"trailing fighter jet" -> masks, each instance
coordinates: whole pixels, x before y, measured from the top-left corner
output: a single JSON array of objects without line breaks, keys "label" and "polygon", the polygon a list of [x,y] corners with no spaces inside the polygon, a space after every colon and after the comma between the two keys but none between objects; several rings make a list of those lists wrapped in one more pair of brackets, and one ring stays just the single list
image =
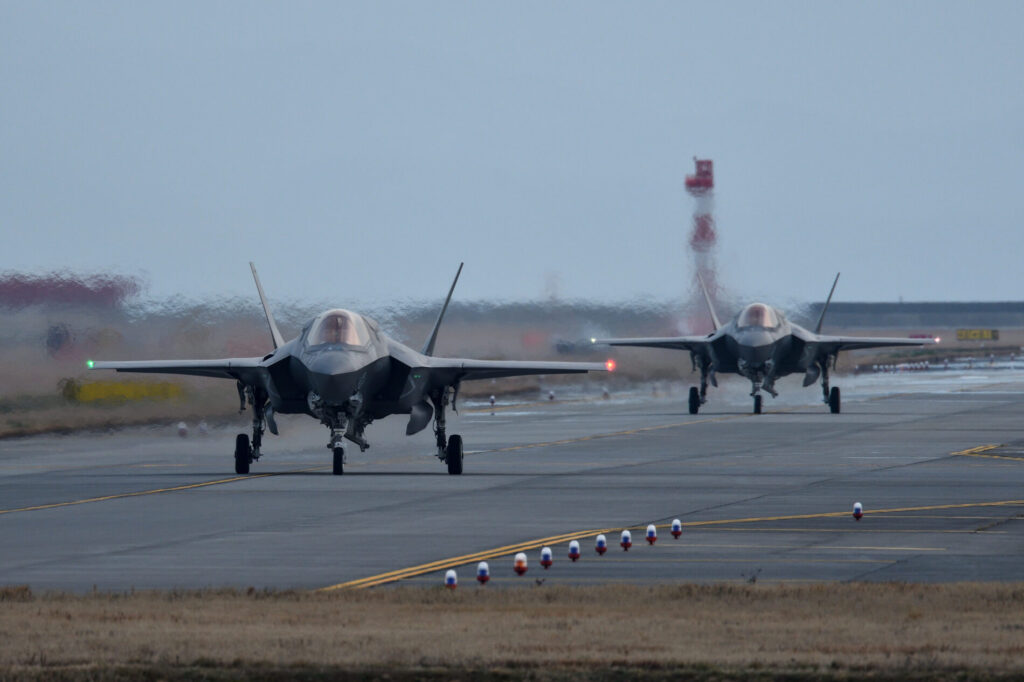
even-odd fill
[{"label": "trailing fighter jet", "polygon": [[344,309],[327,310],[305,324],[299,336],[285,343],[273,317],[254,265],[250,265],[270,330],[274,350],[263,357],[206,360],[88,361],[89,369],[112,369],[121,372],[168,373],[235,379],[242,411],[248,406],[253,409],[252,436],[237,434],[234,454],[236,474],[248,474],[252,462],[260,459],[264,428],[277,435],[274,413],[308,414],[330,428],[329,448],[333,453],[333,474],[343,475],[345,458],[342,440],[346,438],[364,451],[369,447],[363,429],[373,421],[392,414],[410,414],[405,434],[414,435],[426,427],[433,418],[438,458],[447,465],[449,475],[463,472],[463,445],[461,435],[446,436],[445,410],[450,404],[454,410],[461,381],[536,374],[581,373],[608,369],[604,363],[501,361],[433,357],[439,328],[462,269],[461,264],[428,339],[420,353],[386,336],[373,319]]},{"label": "trailing fighter jet", "polygon": [[752,381],[753,412],[758,415],[762,410],[762,390],[776,398],[775,382],[780,377],[795,373],[804,373],[803,386],[809,386],[821,377],[824,400],[832,413],[839,413],[841,408],[840,388],[829,386],[829,369],[835,367],[839,351],[892,346],[921,346],[937,342],[929,339],[853,337],[828,336],[820,334],[825,315],[839,278],[837,274],[814,331],[810,331],[788,321],[780,310],[763,303],[751,303],[744,308],[724,327],[720,322],[703,281],[698,278],[715,330],[706,336],[688,336],[680,337],[592,339],[592,343],[616,346],[632,346],[686,350],[690,351],[692,367],[701,371],[700,388],[691,387],[689,394],[689,412],[695,415],[706,401],[708,382],[717,387],[716,374],[721,373],[738,374]]}]

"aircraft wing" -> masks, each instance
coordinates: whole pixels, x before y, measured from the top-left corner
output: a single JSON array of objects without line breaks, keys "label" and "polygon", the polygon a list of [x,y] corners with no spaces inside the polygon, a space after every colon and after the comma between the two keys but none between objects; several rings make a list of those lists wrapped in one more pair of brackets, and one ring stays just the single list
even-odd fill
[{"label": "aircraft wing", "polygon": [[431,374],[432,378],[439,379],[446,384],[466,380],[473,380],[528,375],[582,373],[593,371],[608,371],[609,367],[604,363],[582,362],[530,361],[512,361],[484,360],[431,357],[429,364],[424,367]]},{"label": "aircraft wing", "polygon": [[857,337],[835,336],[817,336],[813,341],[818,347],[826,350],[830,355],[842,351],[886,347],[908,347],[928,345],[933,345],[938,342],[933,339],[905,338],[891,337]]},{"label": "aircraft wing", "polygon": [[226,359],[200,360],[115,361],[100,361],[90,362],[89,368],[95,370],[107,369],[122,372],[192,375],[241,380],[246,383],[254,383],[255,377],[266,371],[260,364],[262,358],[228,358]]},{"label": "aircraft wing", "polygon": [[628,346],[686,350],[694,352],[700,352],[707,348],[710,342],[708,336],[684,336],[680,337],[653,337],[594,339],[591,343],[614,346]]}]

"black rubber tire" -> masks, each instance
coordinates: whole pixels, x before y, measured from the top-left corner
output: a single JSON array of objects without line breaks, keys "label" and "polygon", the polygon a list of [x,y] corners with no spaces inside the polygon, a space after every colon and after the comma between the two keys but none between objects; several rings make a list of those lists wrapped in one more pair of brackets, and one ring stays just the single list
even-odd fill
[{"label": "black rubber tire", "polygon": [[461,435],[453,435],[448,438],[445,455],[449,475],[461,475],[463,472],[463,443]]},{"label": "black rubber tire", "polygon": [[248,474],[250,470],[251,454],[249,439],[247,434],[241,433],[236,436],[236,441],[234,457],[235,459],[235,470],[236,474],[243,475]]},{"label": "black rubber tire", "polygon": [[341,447],[337,447],[332,450],[333,454],[332,471],[333,475],[342,476],[344,472],[344,449]]},{"label": "black rubber tire", "polygon": [[762,396],[759,394],[754,396],[754,405],[753,414],[762,414]]},{"label": "black rubber tire", "polygon": [[688,405],[690,414],[694,415],[698,414],[701,402],[700,399],[700,394],[697,387],[691,387],[689,391]]},{"label": "black rubber tire", "polygon": [[837,414],[841,412],[841,395],[839,387],[832,387],[829,396],[829,403],[830,413]]}]

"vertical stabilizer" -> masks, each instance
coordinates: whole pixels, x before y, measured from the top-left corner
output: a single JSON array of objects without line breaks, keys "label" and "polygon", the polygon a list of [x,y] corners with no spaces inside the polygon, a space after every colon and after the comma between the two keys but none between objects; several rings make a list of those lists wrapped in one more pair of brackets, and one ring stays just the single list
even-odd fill
[{"label": "vertical stabilizer", "polygon": [[434,325],[432,332],[425,344],[422,351],[423,355],[431,356],[433,353],[439,329],[455,288],[457,282],[464,264],[460,262],[460,264],[443,306]]},{"label": "vertical stabilizer", "polygon": [[815,328],[815,334],[820,334],[824,319],[839,278],[840,274],[838,271],[829,294],[821,312],[819,319]]},{"label": "vertical stabilizer", "polygon": [[698,270],[697,277],[701,290],[709,311],[714,327],[714,331],[716,331],[722,326],[714,308],[711,298],[704,281]]},{"label": "vertical stabilizer", "polygon": [[271,312],[257,273],[254,263],[250,261],[250,265],[260,299],[262,304],[272,337],[273,343],[275,349],[283,345],[284,341]]}]

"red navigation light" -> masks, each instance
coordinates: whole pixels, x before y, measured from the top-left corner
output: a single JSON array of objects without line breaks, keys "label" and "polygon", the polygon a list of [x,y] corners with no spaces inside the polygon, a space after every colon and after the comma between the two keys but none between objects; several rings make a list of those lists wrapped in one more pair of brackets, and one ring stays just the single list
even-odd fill
[{"label": "red navigation light", "polygon": [[605,366],[608,372],[614,372],[616,368],[616,361],[610,358],[606,361]]}]

